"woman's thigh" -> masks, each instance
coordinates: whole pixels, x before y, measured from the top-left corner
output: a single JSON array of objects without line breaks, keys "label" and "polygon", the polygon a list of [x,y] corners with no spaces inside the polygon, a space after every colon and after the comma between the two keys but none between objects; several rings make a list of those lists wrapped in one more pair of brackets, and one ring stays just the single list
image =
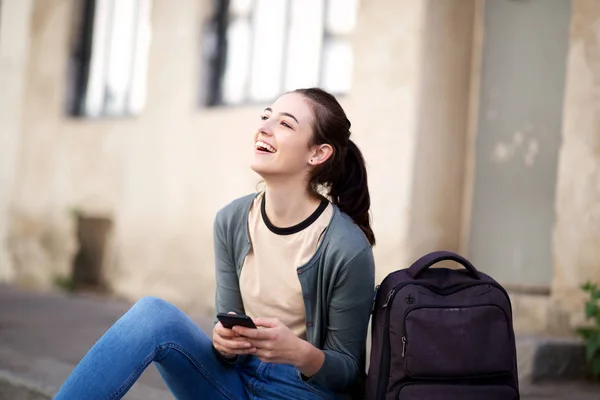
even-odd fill
[{"label": "woman's thigh", "polygon": [[211,341],[207,336],[195,323],[176,307],[162,300],[150,296],[140,300],[109,329],[90,350],[77,366],[62,387],[56,398],[61,399],[85,398],[91,400],[119,399],[123,397],[151,362],[155,363],[165,382],[177,399],[246,399],[244,384],[239,374],[234,367],[221,363],[214,354]]}]

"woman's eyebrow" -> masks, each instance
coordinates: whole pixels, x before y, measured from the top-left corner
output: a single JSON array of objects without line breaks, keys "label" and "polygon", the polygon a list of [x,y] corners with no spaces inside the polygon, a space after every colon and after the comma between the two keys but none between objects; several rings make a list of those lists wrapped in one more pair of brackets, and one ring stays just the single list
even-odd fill
[{"label": "woman's eyebrow", "polygon": [[[285,112],[281,112],[278,114],[287,116],[295,120],[296,123],[299,124],[299,122],[297,118],[293,115],[291,113]],[[273,112],[271,108],[269,107],[268,107],[264,110],[266,111]]]}]

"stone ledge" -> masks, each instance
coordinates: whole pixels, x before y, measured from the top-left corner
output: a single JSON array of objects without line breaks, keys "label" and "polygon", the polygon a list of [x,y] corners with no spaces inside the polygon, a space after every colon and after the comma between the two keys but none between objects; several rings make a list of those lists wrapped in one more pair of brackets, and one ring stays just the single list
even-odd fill
[{"label": "stone ledge", "polygon": [[[48,380],[48,376],[25,374],[18,374],[6,370],[0,369],[0,400],[52,400],[57,390],[52,384],[46,386],[42,383]],[[125,400],[164,400],[173,398],[169,392],[151,387],[138,381],[127,393],[123,398]],[[63,382],[55,382],[59,384]]]},{"label": "stone ledge", "polygon": [[52,391],[46,388],[44,388],[30,381],[19,377],[9,372],[0,370],[0,400],[52,400]]},{"label": "stone ledge", "polygon": [[556,338],[537,336],[517,336],[517,348],[519,375],[520,384],[524,384],[561,381],[586,381],[586,373],[585,348],[583,342],[577,339],[565,338]]}]

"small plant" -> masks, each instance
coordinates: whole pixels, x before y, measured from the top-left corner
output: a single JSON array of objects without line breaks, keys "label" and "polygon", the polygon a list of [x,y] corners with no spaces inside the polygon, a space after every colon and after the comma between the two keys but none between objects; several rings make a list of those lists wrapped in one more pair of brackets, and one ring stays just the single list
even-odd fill
[{"label": "small plant", "polygon": [[54,279],[54,285],[64,291],[71,293],[75,291],[75,285],[73,279],[67,277],[61,276],[56,276]]},{"label": "small plant", "polygon": [[585,342],[586,348],[586,358],[590,367],[592,376],[595,379],[600,378],[600,294],[600,290],[596,283],[587,282],[581,286],[581,289],[590,295],[585,304],[585,311],[586,319],[591,320],[591,325],[579,328],[575,331],[582,337]]}]

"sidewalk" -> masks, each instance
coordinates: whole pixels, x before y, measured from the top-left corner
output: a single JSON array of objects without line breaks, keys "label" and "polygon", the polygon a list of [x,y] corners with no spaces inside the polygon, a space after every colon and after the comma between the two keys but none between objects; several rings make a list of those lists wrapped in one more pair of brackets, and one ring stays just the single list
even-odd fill
[{"label": "sidewalk", "polygon": [[[29,292],[5,285],[0,285],[0,400],[47,400],[52,396],[69,374],[75,365],[93,344],[130,306],[126,303],[83,296],[70,296],[57,293],[39,293]],[[522,399],[535,400],[559,399],[580,400],[600,400],[600,387],[577,383],[521,387]],[[173,398],[166,388],[155,368],[151,365],[144,373],[125,398],[129,400],[164,400]],[[209,318],[195,317],[194,319],[204,331],[210,331],[212,324]]]}]

